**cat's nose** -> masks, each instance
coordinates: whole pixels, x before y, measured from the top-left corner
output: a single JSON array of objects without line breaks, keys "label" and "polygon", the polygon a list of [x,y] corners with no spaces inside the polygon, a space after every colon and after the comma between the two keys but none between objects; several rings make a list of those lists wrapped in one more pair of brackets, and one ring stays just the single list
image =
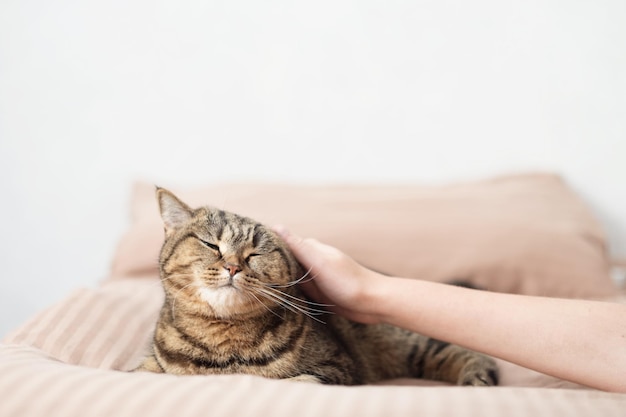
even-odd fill
[{"label": "cat's nose", "polygon": [[232,278],[235,274],[236,274],[241,271],[241,267],[239,265],[227,263],[224,265],[224,269],[226,269],[229,273]]}]

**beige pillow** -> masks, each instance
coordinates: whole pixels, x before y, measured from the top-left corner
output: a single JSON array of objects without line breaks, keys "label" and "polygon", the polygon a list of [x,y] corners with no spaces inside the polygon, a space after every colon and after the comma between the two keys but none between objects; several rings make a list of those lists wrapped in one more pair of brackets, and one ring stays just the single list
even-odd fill
[{"label": "beige pillow", "polygon": [[[604,233],[588,208],[556,174],[529,174],[504,177],[469,183],[434,186],[408,185],[299,185],[277,184],[226,184],[192,188],[170,187],[181,198],[192,206],[211,205],[252,217],[266,224],[283,224],[302,236],[313,237],[338,247],[369,267],[393,275],[446,282],[461,279],[494,291],[565,297],[597,297],[613,294],[616,290],[610,278]],[[154,184],[138,183],[134,186],[132,200],[132,226],[120,242],[112,267],[112,278],[156,275],[158,254],[163,237],[163,229],[154,195]]]}]

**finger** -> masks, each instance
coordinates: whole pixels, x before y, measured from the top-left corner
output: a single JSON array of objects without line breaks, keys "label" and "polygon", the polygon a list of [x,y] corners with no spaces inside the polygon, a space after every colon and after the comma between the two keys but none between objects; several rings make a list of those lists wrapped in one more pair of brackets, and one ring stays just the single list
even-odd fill
[{"label": "finger", "polygon": [[271,226],[271,229],[279,235],[284,239],[286,239],[288,234],[290,234],[290,233],[286,226],[285,226],[281,224],[278,224]]},{"label": "finger", "polygon": [[286,242],[290,245],[300,243],[303,239],[291,232],[288,228],[280,224],[272,225],[271,229],[275,232]]},{"label": "finger", "polygon": [[276,225],[271,227],[287,244],[298,260],[307,267],[311,267],[314,261],[311,255],[314,251],[310,246],[310,242],[295,234],[282,225]]}]

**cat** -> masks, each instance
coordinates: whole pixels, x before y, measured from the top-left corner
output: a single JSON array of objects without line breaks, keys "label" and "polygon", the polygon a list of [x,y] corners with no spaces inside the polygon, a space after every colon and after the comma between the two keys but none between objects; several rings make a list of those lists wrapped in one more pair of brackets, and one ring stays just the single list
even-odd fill
[{"label": "cat", "polygon": [[156,194],[165,229],[165,239],[160,252],[159,265],[165,298],[155,329],[150,353],[135,370],[182,375],[203,374],[251,374],[265,377],[327,384],[358,385],[396,378],[410,377],[438,380],[460,385],[490,386],[498,384],[498,369],[493,359],[478,353],[386,324],[366,325],[324,312],[324,305],[314,303],[304,297],[297,284],[309,277],[278,235],[269,228],[249,218],[211,207],[191,208],[166,189],[157,187]]}]

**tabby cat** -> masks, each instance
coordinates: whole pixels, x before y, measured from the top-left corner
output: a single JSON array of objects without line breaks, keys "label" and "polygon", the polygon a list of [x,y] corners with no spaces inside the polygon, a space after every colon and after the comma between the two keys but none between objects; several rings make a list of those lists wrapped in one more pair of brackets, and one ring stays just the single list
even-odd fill
[{"label": "tabby cat", "polygon": [[492,359],[472,351],[385,324],[371,325],[360,324],[323,311],[323,305],[315,304],[304,297],[297,284],[304,279],[310,279],[278,235],[268,228],[249,218],[210,207],[192,209],[167,190],[157,187],[157,197],[165,227],[165,239],[159,258],[161,279],[165,292],[165,300],[157,322],[150,354],[136,370],[183,375],[196,374],[227,374],[244,373],[268,377],[331,384],[354,385],[401,377],[412,377],[440,380],[462,385],[497,385],[497,367]]}]

